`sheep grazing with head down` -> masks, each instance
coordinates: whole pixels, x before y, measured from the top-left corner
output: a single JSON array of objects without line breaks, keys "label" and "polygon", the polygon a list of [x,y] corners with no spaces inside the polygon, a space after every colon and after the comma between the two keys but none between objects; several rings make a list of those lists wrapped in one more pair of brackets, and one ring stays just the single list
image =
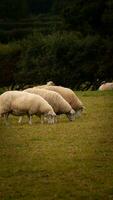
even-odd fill
[{"label": "sheep grazing with head down", "polygon": [[100,91],[111,90],[113,90],[113,82],[108,82],[110,83],[103,83],[99,88]]},{"label": "sheep grazing with head down", "polygon": [[[7,121],[9,114],[20,116],[25,115],[27,115],[29,119],[29,124],[31,124],[31,116],[33,115],[37,115],[41,117],[41,116],[46,117],[48,123],[54,123],[55,116],[56,116],[55,112],[54,112],[52,107],[48,104],[48,102],[41,97],[41,96],[33,94],[30,94],[26,92],[14,91],[8,91],[4,93],[0,96],[0,116],[4,116],[6,121]],[[20,121],[21,123],[21,118]]]},{"label": "sheep grazing with head down", "polygon": [[76,116],[80,116],[82,111],[83,111],[84,106],[83,105],[83,104],[73,91],[71,89],[60,86],[38,86],[33,88],[43,88],[47,90],[54,91],[60,94],[71,106],[75,112],[76,114]]},{"label": "sheep grazing with head down", "polygon": [[75,118],[75,112],[67,101],[59,94],[57,92],[44,89],[40,89],[33,87],[35,88],[30,88],[23,91],[27,92],[37,94],[44,98],[52,107],[54,111],[57,115],[62,114],[66,114],[66,115],[70,121],[73,121]]}]

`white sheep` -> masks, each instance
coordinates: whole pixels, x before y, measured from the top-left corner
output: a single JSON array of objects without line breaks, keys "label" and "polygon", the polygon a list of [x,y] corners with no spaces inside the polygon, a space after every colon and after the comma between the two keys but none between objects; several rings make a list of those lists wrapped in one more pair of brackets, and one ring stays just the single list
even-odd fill
[{"label": "white sheep", "polygon": [[[48,102],[41,97],[41,96],[20,91],[8,91],[0,95],[0,116],[4,116],[6,121],[6,123],[9,115],[10,114],[19,116],[26,115],[27,115],[29,119],[29,124],[31,124],[31,116],[34,115],[42,116],[47,118],[48,123],[54,123],[55,116],[56,116],[55,112],[54,112],[52,107],[48,104]],[[20,121],[21,123],[21,118]]]},{"label": "white sheep", "polygon": [[62,114],[66,114],[66,115],[70,121],[73,121],[75,118],[75,112],[67,101],[59,94],[57,92],[44,89],[40,89],[33,87],[35,88],[29,88],[23,91],[27,92],[37,94],[44,98],[52,107],[54,111],[57,115]]},{"label": "white sheep", "polygon": [[99,88],[100,91],[111,90],[113,90],[113,82],[109,82],[107,83],[103,83]]},{"label": "white sheep", "polygon": [[60,86],[49,86],[45,85],[47,86],[38,86],[33,88],[43,88],[49,90],[54,91],[58,93],[69,103],[76,113],[76,116],[80,116],[82,111],[83,111],[84,106],[83,105],[83,104],[77,96],[71,89]]}]

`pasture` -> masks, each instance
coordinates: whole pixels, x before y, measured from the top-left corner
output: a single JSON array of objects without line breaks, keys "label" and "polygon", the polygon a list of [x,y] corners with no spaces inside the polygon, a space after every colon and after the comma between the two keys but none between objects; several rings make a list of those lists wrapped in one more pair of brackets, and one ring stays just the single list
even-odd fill
[{"label": "pasture", "polygon": [[18,118],[10,116],[9,121],[9,125],[5,126],[4,122],[0,118],[0,200],[77,200],[81,199],[92,200],[101,200],[103,199],[108,200],[113,199],[113,92],[86,91],[88,92],[77,92],[77,94],[83,102],[86,107],[86,112],[79,118],[78,118],[73,122],[69,122],[65,116],[59,117],[58,123],[54,125],[40,124],[40,120],[33,116],[33,125],[30,126],[27,122],[27,118],[24,118],[22,125],[17,124]]}]

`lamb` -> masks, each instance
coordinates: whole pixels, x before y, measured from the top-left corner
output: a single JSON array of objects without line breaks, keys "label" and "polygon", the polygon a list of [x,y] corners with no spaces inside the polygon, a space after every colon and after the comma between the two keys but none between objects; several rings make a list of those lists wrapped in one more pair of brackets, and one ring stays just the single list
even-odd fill
[{"label": "lamb", "polygon": [[109,83],[104,83],[99,87],[99,91],[112,90],[113,90],[113,82],[107,82]]},{"label": "lamb", "polygon": [[73,91],[71,89],[60,86],[38,86],[33,88],[43,88],[49,90],[54,91],[60,94],[71,106],[76,113],[76,117],[80,116],[82,111],[83,111],[84,106],[83,105],[83,104]]},{"label": "lamb", "polygon": [[[41,97],[41,96],[20,91],[8,91],[0,95],[0,115],[1,117],[4,116],[6,121],[6,123],[9,115],[10,114],[19,116],[26,115],[27,115],[29,119],[29,124],[32,124],[31,120],[31,116],[34,115],[42,116],[47,118],[47,122],[50,123],[54,123],[55,116],[56,116],[55,112],[54,112],[52,107],[48,104],[48,102]],[[21,123],[21,120],[20,121]]]},{"label": "lamb", "polygon": [[71,121],[73,121],[75,118],[75,112],[67,101],[59,94],[53,91],[48,90],[44,89],[40,89],[33,87],[35,88],[29,88],[23,91],[27,92],[37,94],[44,98],[52,107],[54,111],[57,115],[64,114],[66,114],[67,118]]}]

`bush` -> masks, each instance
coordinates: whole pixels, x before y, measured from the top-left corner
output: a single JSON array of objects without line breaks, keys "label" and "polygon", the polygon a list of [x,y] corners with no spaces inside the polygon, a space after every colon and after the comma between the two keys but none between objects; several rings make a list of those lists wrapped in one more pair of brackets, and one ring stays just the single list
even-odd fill
[{"label": "bush", "polygon": [[[89,82],[93,89],[97,88],[99,83],[103,80],[113,80],[113,69],[112,71],[113,61],[112,57],[113,47],[111,41],[107,39],[103,39],[98,35],[90,36],[83,36],[77,32],[70,32],[72,33],[64,32],[63,33],[57,32],[57,33],[45,36],[42,34],[35,31],[34,33],[21,41],[17,43],[10,43],[7,45],[0,45],[0,68],[2,72],[0,84],[5,84],[6,85],[14,83],[23,87],[26,84],[43,84],[49,80],[53,80],[56,84],[65,86],[77,89],[80,89],[80,86],[85,82]],[[8,73],[7,77],[8,77],[7,81],[2,77],[6,77],[7,72]],[[98,79],[98,84],[96,83]]]}]

